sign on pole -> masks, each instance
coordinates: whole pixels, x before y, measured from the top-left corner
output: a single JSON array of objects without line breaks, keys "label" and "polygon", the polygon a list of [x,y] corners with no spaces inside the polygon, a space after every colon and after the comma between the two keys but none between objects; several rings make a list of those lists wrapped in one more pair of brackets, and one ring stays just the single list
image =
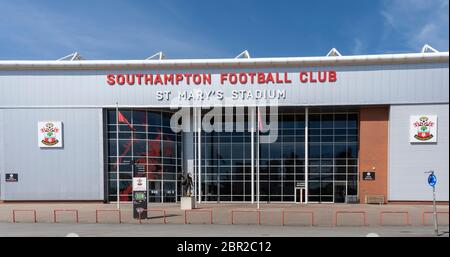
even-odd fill
[{"label": "sign on pole", "polygon": [[432,173],[428,176],[428,184],[433,187],[435,187],[436,183],[437,183],[437,179],[435,175],[434,176],[434,172]]},{"label": "sign on pole", "polygon": [[436,205],[436,196],[435,192],[437,180],[437,178],[434,174],[434,171],[430,171],[425,173],[430,173],[430,175],[428,177],[428,184],[432,187],[433,197],[433,209],[434,223],[435,233],[437,237],[439,235],[438,230],[437,212]]}]

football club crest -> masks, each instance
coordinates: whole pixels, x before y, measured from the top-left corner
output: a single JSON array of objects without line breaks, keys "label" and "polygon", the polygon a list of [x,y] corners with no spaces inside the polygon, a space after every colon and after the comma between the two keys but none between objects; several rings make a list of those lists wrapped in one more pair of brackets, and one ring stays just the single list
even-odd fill
[{"label": "football club crest", "polygon": [[410,142],[418,143],[419,142],[436,142],[436,137],[437,117],[434,115],[423,115],[419,116],[411,116],[411,133]]},{"label": "football club crest", "polygon": [[62,135],[61,137],[62,129],[62,123],[60,122],[50,121],[46,121],[44,122],[39,122],[38,125],[38,131],[39,135],[38,137],[39,143],[39,147],[62,147]]}]

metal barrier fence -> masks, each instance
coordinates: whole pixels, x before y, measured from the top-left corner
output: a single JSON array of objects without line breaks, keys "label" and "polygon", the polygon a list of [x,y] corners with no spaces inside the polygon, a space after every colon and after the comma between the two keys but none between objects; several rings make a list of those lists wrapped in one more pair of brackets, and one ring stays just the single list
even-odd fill
[{"label": "metal barrier fence", "polygon": [[[286,218],[289,215],[296,215],[297,217],[304,214],[310,215],[310,226],[316,226],[316,215],[315,211],[309,210],[281,209],[281,225],[283,226],[287,225]],[[357,214],[362,215],[363,220],[363,224],[357,224],[363,226],[368,226],[368,215],[367,211],[357,210],[337,210],[332,217],[332,225],[334,226],[345,225],[343,224],[339,224],[339,217],[345,214]],[[401,214],[404,218],[404,225],[411,225],[410,211],[399,211],[394,210],[390,211],[379,211],[379,225],[383,226],[387,226],[391,224],[386,224],[386,215],[392,215]],[[239,213],[256,213],[256,224],[261,226],[261,213],[266,211],[259,209],[232,209],[230,213],[230,224],[235,224],[237,219],[236,214]],[[213,209],[193,209],[193,210],[184,210],[184,224],[190,224],[189,219],[189,214],[196,213],[209,213],[209,224],[213,224]],[[95,209],[95,223],[100,223],[101,213],[104,212],[111,212],[116,213],[118,220],[118,224],[122,223],[122,215],[121,210],[115,209]],[[12,222],[17,224],[18,220],[17,213],[21,212],[30,213],[32,214],[33,222],[37,223],[37,209],[12,209]],[[60,217],[62,212],[72,212],[75,216],[76,223],[79,223],[79,210],[75,209],[53,209],[53,222],[58,224],[58,217]],[[147,213],[152,212],[162,212],[163,224],[167,224],[167,214],[165,209],[146,209]],[[427,223],[427,216],[434,213],[431,211],[423,211],[422,216],[422,225],[431,225]],[[438,211],[437,214],[447,214],[447,224],[449,211]],[[142,224],[142,220],[141,213],[139,215],[139,224]],[[269,210],[273,213],[278,214],[279,212],[275,210]]]},{"label": "metal barrier fence", "polygon": [[381,211],[379,215],[379,222],[382,227],[383,225],[383,215],[386,214],[404,214],[405,220],[405,225],[410,225],[409,212],[407,211]]},{"label": "metal barrier fence", "polygon": [[311,216],[311,226],[314,226],[314,211],[310,211],[294,210],[282,210],[282,226],[286,225],[285,224],[285,214],[288,213],[295,213],[310,214]]},{"label": "metal barrier fence", "polygon": [[[422,215],[422,225],[426,226],[427,225],[425,220],[426,214],[432,214],[435,212],[431,211],[424,211]],[[449,212],[449,211],[438,211],[435,213],[440,214],[447,214],[448,216]]]},{"label": "metal barrier fence", "polygon": [[13,209],[12,212],[13,219],[12,217],[13,223],[16,223],[16,212],[33,212],[34,218],[34,223],[37,223],[37,213],[35,209]]},{"label": "metal barrier fence", "polygon": [[256,212],[258,214],[257,217],[257,222],[258,220],[257,224],[260,225],[261,225],[261,210],[257,209],[258,210],[231,210],[231,224],[234,224],[234,213],[239,212],[237,213],[242,212],[240,213],[249,212]]},{"label": "metal barrier fence", "polygon": [[209,216],[210,220],[210,224],[213,224],[213,213],[211,209],[201,209],[199,210],[193,209],[191,210],[185,210],[184,215],[184,224],[188,224],[188,215],[186,215],[190,212],[204,213],[208,213],[210,214]]},{"label": "metal barrier fence", "polygon": [[74,212],[75,214],[76,219],[76,223],[79,223],[79,213],[77,209],[55,209],[53,212],[53,219],[54,223],[57,223],[57,213],[60,212]]},{"label": "metal barrier fence", "polygon": [[338,224],[338,214],[362,214],[363,216],[364,222],[364,226],[368,226],[367,219],[367,212],[365,211],[335,211],[335,213],[333,221],[333,226],[337,226]]}]

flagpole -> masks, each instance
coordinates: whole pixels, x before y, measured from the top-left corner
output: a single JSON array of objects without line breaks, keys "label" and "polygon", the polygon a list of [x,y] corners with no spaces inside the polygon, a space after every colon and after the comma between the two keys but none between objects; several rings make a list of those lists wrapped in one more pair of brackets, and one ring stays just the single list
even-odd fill
[{"label": "flagpole", "polygon": [[119,186],[120,188],[119,177],[120,164],[119,143],[119,113],[118,102],[116,102],[116,145],[116,154],[117,158],[116,173],[116,184],[117,204],[117,209],[120,209],[120,199],[119,192],[120,194]]}]

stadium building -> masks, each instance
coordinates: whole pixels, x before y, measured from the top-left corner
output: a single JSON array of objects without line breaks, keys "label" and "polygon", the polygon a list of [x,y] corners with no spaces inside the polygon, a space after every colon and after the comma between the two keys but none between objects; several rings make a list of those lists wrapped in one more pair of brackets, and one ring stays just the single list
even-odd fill
[{"label": "stadium building", "polygon": [[324,57],[252,58],[246,51],[233,59],[194,59],[168,60],[161,52],[145,60],[85,60],[76,53],[55,61],[0,61],[0,201],[132,201],[132,172],[143,172],[147,178],[148,202],[179,202],[181,194],[180,174],[191,173],[194,181],[194,194],[198,202],[263,202],[332,203],[365,203],[377,198],[387,203],[430,201],[432,196],[425,171],[434,171],[438,179],[436,189],[438,201],[449,202],[449,53],[437,51],[426,44],[420,53],[343,56],[334,48]]}]

